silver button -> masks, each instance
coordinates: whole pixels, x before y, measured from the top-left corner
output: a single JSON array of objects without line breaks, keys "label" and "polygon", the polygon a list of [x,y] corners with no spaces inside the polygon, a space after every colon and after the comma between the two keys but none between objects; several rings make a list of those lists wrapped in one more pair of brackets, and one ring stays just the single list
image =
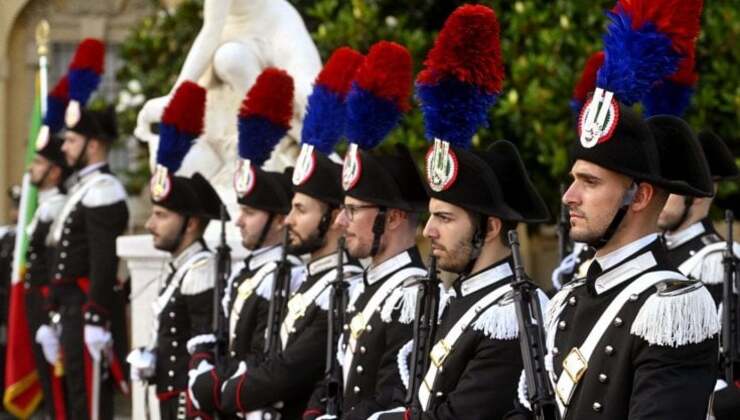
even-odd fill
[{"label": "silver button", "polygon": [[356,369],[356,371],[358,374],[362,374],[364,371],[363,367],[360,365],[358,365]]},{"label": "silver button", "polygon": [[58,269],[60,270],[64,270],[65,266],[64,264],[58,264]]},{"label": "silver button", "polygon": [[372,327],[371,325],[367,325],[365,329],[367,332],[371,332],[372,331]]},{"label": "silver button", "polygon": [[616,317],[613,323],[615,327],[621,327],[623,324],[623,322],[621,318],[620,317]]},{"label": "silver button", "polygon": [[696,251],[692,250],[691,249],[690,254],[692,256],[696,254]]},{"label": "silver button", "polygon": [[170,377],[174,377],[174,371],[170,370],[168,372],[168,376]]},{"label": "silver button", "polygon": [[629,300],[631,301],[635,301],[640,297],[636,294],[632,294],[631,296],[630,294]]},{"label": "silver button", "polygon": [[173,355],[170,356],[170,361],[173,362],[177,361],[176,360],[176,357]]},{"label": "silver button", "polygon": [[170,332],[174,334],[175,333],[177,332],[176,326],[175,328],[174,326],[170,328]]},{"label": "silver button", "polygon": [[362,346],[360,348],[360,352],[361,354],[365,354],[367,350],[366,347]]},{"label": "silver button", "polygon": [[602,373],[598,375],[599,382],[603,383],[607,383],[608,379],[608,376],[606,374]]},{"label": "silver button", "polygon": [[610,345],[607,345],[605,348],[605,353],[607,356],[611,356],[614,352],[614,348]]},{"label": "silver button", "polygon": [[178,347],[178,343],[177,341],[173,341],[172,343],[172,347],[176,347],[174,348]]},{"label": "silver button", "polygon": [[552,350],[552,354],[556,356],[559,354],[559,349],[557,347],[553,347]]},{"label": "silver button", "polygon": [[66,258],[67,254],[66,252],[61,252],[60,255],[61,258]]},{"label": "silver button", "polygon": [[60,280],[62,278],[61,274],[57,273],[56,275],[55,273],[55,278],[56,280]]},{"label": "silver button", "polygon": [[344,324],[343,327],[343,331],[348,331],[349,329],[349,328],[348,324]]},{"label": "silver button", "polygon": [[558,324],[558,329],[561,330],[565,330],[567,326],[567,323],[564,321],[560,321]]},{"label": "silver button", "polygon": [[63,240],[62,243],[63,246],[67,247],[69,245],[69,241],[67,240]]},{"label": "silver button", "polygon": [[236,352],[232,350],[230,353],[231,357],[236,357]]},{"label": "silver button", "polygon": [[354,386],[353,391],[355,394],[359,394],[360,390],[360,387],[358,386]]},{"label": "silver button", "polygon": [[592,406],[593,410],[596,412],[600,412],[602,409],[602,405],[598,402],[594,402]]},{"label": "silver button", "polygon": [[91,321],[96,323],[100,321],[100,317],[96,314],[93,314],[91,318],[93,320]]},{"label": "silver button", "polygon": [[168,386],[167,389],[169,391],[173,391],[173,386]]},{"label": "silver button", "polygon": [[568,301],[568,304],[571,306],[575,306],[577,302],[577,298],[575,296],[571,296]]},{"label": "silver button", "polygon": [[69,228],[65,228],[64,230],[64,234],[68,234],[70,231],[70,229]]},{"label": "silver button", "polygon": [[444,395],[443,392],[438,391],[436,394],[436,397],[442,397]]},{"label": "silver button", "polygon": [[89,313],[85,313],[84,315],[84,319],[86,320],[90,320],[91,314]]},{"label": "silver button", "polygon": [[175,318],[175,313],[173,312],[169,312],[169,317],[171,318]]}]

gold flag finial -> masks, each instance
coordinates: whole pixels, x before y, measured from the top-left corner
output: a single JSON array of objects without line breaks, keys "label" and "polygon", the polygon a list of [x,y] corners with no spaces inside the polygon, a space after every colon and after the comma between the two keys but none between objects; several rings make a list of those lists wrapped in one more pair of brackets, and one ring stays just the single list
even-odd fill
[{"label": "gold flag finial", "polygon": [[50,31],[50,27],[49,23],[45,18],[37,24],[35,34],[36,41],[37,47],[37,52],[39,56],[44,56],[48,55],[49,35]]}]

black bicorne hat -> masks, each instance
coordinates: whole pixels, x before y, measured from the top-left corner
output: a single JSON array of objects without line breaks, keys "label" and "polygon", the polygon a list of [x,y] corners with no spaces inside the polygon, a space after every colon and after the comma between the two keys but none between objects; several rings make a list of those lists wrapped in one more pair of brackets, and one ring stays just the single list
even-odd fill
[{"label": "black bicorne hat", "polygon": [[670,115],[658,115],[645,119],[656,142],[660,158],[662,180],[653,182],[658,186],[672,193],[688,196],[699,197],[705,197],[713,195],[713,187],[708,165],[700,144],[693,131],[685,121],[678,117]]},{"label": "black bicorne hat", "polygon": [[[285,173],[266,171],[254,165],[249,165],[248,170],[237,170],[238,177],[235,181],[235,187],[237,194],[237,200],[239,204],[255,208],[266,212],[287,215],[290,211],[293,192],[291,182],[292,168],[288,168]],[[248,164],[247,161],[240,161],[240,165]]]},{"label": "black bicorne hat", "polygon": [[[153,204],[160,206],[177,213],[188,216],[206,217],[202,204],[191,178],[179,176],[175,176],[165,173],[155,173],[152,182],[152,194],[151,199]],[[155,179],[160,176],[166,177],[166,179],[158,180]]]},{"label": "black bicorne hat", "polygon": [[65,156],[62,150],[63,139],[57,135],[52,134],[48,136],[39,136],[36,145],[36,153],[41,156],[42,156],[65,171],[68,167]]},{"label": "black bicorne hat", "polygon": [[407,147],[397,143],[394,153],[370,153],[364,150],[350,149],[348,159],[345,159],[345,169],[342,180],[345,195],[361,200],[389,208],[394,208],[410,212],[419,212],[426,211],[428,204],[428,197],[415,163]]},{"label": "black bicorne hat", "polygon": [[342,166],[314,148],[310,153],[302,150],[298,160],[292,177],[293,191],[297,193],[302,193],[321,201],[328,203],[334,206],[339,206],[342,202],[344,195],[341,184],[341,178]]},{"label": "black bicorne hat", "polygon": [[[190,181],[192,187],[196,193],[198,199],[201,204],[202,210],[201,216],[211,220],[221,220],[221,210],[224,205],[220,197],[213,187],[201,174],[196,172],[191,176]],[[230,217],[227,211],[224,210],[224,220],[229,221]]]},{"label": "black bicorne hat", "polygon": [[476,213],[500,218],[507,221],[524,222],[539,222],[549,219],[549,212],[529,179],[525,168],[514,145],[506,140],[496,142],[485,152],[472,151],[451,146],[448,148],[431,146],[426,159],[427,181],[426,185],[429,196],[450,203]]},{"label": "black bicorne hat", "polygon": [[703,130],[698,135],[699,144],[700,143],[707,161],[713,180],[720,181],[737,179],[740,175],[735,159],[731,151],[723,140],[715,133],[709,130]]},{"label": "black bicorne hat", "polygon": [[111,143],[115,141],[118,135],[115,111],[111,106],[102,111],[95,111],[84,109],[80,109],[80,115],[75,124],[71,126],[66,126],[67,130],[77,133],[89,138],[94,138],[107,143]]},{"label": "black bicorne hat", "polygon": [[[633,178],[639,181],[644,181],[662,188],[671,193],[694,196],[709,196],[711,192],[702,188],[707,184],[702,177],[701,171],[703,156],[694,152],[682,154],[678,150],[695,150],[690,141],[692,136],[686,136],[684,132],[673,145],[670,132],[683,132],[683,128],[674,121],[665,120],[664,116],[650,124],[632,109],[613,99],[591,107],[592,96],[585,104],[579,117],[578,132],[579,137],[572,147],[571,156],[573,161],[584,160]],[[673,168],[692,168],[691,178],[686,174]],[[673,161],[661,166],[661,162],[669,159]],[[600,114],[602,118],[597,117],[588,113]],[[660,141],[656,140],[656,135],[660,137]]]}]

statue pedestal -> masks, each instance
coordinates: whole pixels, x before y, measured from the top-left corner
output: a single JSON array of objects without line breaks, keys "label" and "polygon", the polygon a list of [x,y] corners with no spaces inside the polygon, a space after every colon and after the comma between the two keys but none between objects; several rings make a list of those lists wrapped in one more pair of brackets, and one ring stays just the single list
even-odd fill
[{"label": "statue pedestal", "polygon": [[[131,277],[131,302],[130,306],[131,320],[131,348],[149,346],[152,336],[153,314],[151,305],[158,293],[162,281],[161,277],[167,268],[166,264],[169,257],[167,253],[157,250],[153,246],[152,235],[145,235],[120,236],[117,241],[117,252],[119,257],[124,260]],[[132,385],[132,419],[145,419],[145,389],[140,381],[134,381]],[[234,235],[233,225],[229,224],[227,243],[231,247],[232,263],[237,263],[245,258],[247,254],[246,250],[242,247],[238,234]],[[219,242],[219,226],[214,221],[205,234],[207,244],[211,249],[215,250]],[[150,386],[148,390],[149,394],[149,410],[152,420],[159,420],[158,403],[154,387]]]}]

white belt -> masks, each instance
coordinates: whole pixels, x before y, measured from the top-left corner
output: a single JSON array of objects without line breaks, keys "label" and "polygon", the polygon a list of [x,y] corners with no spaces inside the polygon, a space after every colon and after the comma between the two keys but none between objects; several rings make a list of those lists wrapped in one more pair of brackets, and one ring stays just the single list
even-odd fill
[{"label": "white belt", "polygon": [[237,289],[237,294],[234,300],[229,318],[229,341],[231,345],[236,334],[236,327],[240,318],[241,310],[245,302],[259,286],[264,279],[277,268],[277,262],[270,262],[260,267],[254,275],[242,282]]},{"label": "white belt", "polygon": [[418,391],[418,396],[422,406],[425,411],[429,409],[428,405],[431,400],[431,393],[433,389],[436,378],[443,365],[447,357],[454,347],[457,341],[475,319],[487,308],[496,302],[507,293],[512,290],[510,285],[506,284],[492,291],[483,297],[464,313],[462,317],[456,322],[446,336],[435,344],[430,353],[431,364]]}]

